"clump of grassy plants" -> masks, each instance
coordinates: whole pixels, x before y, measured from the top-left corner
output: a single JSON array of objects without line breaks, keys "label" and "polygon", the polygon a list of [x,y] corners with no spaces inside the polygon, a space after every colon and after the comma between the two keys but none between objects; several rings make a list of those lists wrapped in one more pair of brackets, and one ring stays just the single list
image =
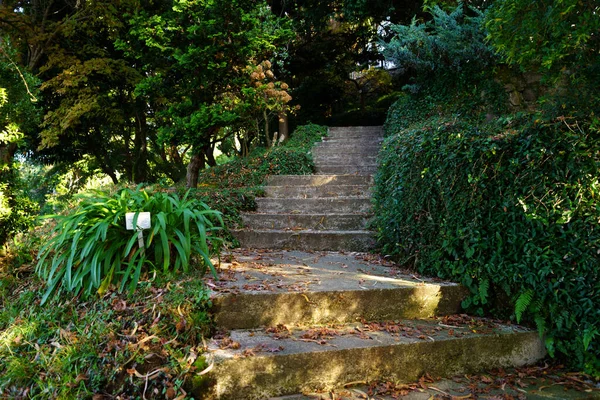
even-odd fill
[{"label": "clump of grassy plants", "polygon": [[[86,196],[74,211],[67,214],[49,216],[57,222],[50,239],[41,249],[36,271],[47,284],[47,289],[41,300],[44,304],[51,294],[59,295],[62,290],[86,298],[95,292],[103,294],[113,282],[123,291],[126,286],[133,292],[142,274],[188,271],[193,257],[197,258],[203,270],[209,268],[216,273],[210,259],[211,250],[218,250],[220,239],[210,234],[222,228],[222,220],[219,212],[212,210],[205,204],[186,195],[181,198],[175,194],[161,192],[149,193],[139,188],[135,190],[126,188],[112,195],[101,192],[95,192]],[[146,231],[145,245],[140,245],[137,231],[125,230],[125,215],[129,212],[151,212],[152,227]],[[138,213],[132,222],[135,227]]]}]

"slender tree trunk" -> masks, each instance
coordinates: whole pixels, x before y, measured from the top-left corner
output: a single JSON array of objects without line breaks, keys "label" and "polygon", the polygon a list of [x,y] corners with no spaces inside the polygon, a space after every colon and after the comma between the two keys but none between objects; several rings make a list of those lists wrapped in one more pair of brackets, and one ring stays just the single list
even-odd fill
[{"label": "slender tree trunk", "polygon": [[113,169],[104,163],[100,163],[100,167],[104,173],[108,175],[111,179],[113,183],[113,184],[117,185],[119,182],[115,172]]},{"label": "slender tree trunk", "polygon": [[201,152],[194,151],[191,158],[189,165],[188,163],[186,178],[186,188],[196,188],[198,184],[199,171],[205,167],[205,155]]},{"label": "slender tree trunk", "polygon": [[272,146],[272,142],[270,136],[270,131],[268,114],[267,114],[266,110],[263,110],[264,125],[264,129],[265,133],[267,147],[269,148]]},{"label": "slender tree trunk", "polygon": [[281,143],[288,139],[289,135],[289,124],[288,115],[282,112],[278,114],[279,130],[279,143]]},{"label": "slender tree trunk", "polygon": [[133,174],[132,178],[135,183],[147,182],[148,176],[148,147],[146,131],[146,118],[143,112],[136,110],[136,121],[134,143],[134,155]]}]

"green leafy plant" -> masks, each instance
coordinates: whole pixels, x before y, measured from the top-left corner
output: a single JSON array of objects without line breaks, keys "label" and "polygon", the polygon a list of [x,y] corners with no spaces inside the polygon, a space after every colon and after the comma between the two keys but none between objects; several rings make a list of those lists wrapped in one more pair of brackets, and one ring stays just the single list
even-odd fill
[{"label": "green leafy plant", "polygon": [[310,151],[315,142],[320,141],[327,133],[327,127],[314,124],[309,124],[297,127],[283,144],[269,149],[257,148],[247,157],[235,159],[227,163],[207,169],[200,174],[198,188],[192,192],[194,196],[207,204],[212,208],[222,211],[227,226],[232,227],[240,222],[240,211],[254,210],[256,205],[254,198],[263,194],[262,186],[268,175],[281,175],[285,174],[296,175],[311,174],[314,170],[314,165]]},{"label": "green leafy plant", "polygon": [[400,72],[409,74],[414,80],[412,84],[405,87],[415,92],[419,91],[423,87],[431,84],[432,78],[441,89],[449,85],[454,86],[463,80],[469,82],[483,70],[495,63],[496,57],[491,46],[485,42],[485,32],[483,28],[485,13],[471,7],[466,12],[461,4],[449,12],[445,11],[437,5],[430,9],[431,20],[427,22],[420,22],[415,17],[410,25],[391,25],[391,30],[394,34],[389,42],[382,42],[383,54],[399,68]]},{"label": "green leafy plant", "polygon": [[374,194],[379,242],[385,252],[425,273],[460,282],[471,290],[471,296],[462,303],[470,312],[489,313],[534,325],[545,338],[549,353],[595,375],[600,375],[600,348],[597,334],[600,330],[600,287],[598,273],[600,238],[598,230],[600,185],[598,181],[600,166],[600,136],[592,121],[564,117],[552,118],[546,114],[530,115],[525,114],[503,117],[494,123],[486,124],[449,114],[444,104],[439,104],[438,112],[407,124],[402,119],[403,109],[411,107],[406,102],[390,111],[387,139],[383,146]]},{"label": "green leafy plant", "polygon": [[[188,271],[194,257],[198,257],[202,268],[209,268],[216,273],[210,258],[211,251],[217,251],[220,241],[213,233],[221,229],[222,221],[220,212],[211,209],[205,204],[186,195],[180,198],[175,194],[161,192],[151,193],[138,189],[134,190],[126,188],[112,195],[97,191],[85,196],[78,207],[69,214],[49,216],[57,221],[51,238],[40,250],[36,271],[47,284],[47,289],[42,298],[42,304],[54,293],[65,291],[88,296],[94,291],[104,293],[112,283],[117,283],[121,292],[127,285],[131,291],[135,289],[142,274],[148,273]],[[127,231],[125,225],[126,212],[150,212],[152,227],[144,233],[146,246],[139,246],[137,231]],[[137,227],[137,213],[132,225]]]}]

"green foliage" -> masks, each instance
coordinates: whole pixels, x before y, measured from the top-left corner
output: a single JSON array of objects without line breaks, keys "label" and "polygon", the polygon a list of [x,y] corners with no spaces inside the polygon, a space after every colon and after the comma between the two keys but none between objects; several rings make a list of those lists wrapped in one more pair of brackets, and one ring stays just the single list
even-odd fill
[{"label": "green foliage", "polygon": [[262,186],[267,176],[289,174],[294,175],[311,174],[314,170],[314,164],[309,152],[315,142],[320,141],[327,133],[327,127],[318,125],[311,124],[297,127],[291,134],[289,139],[280,146],[269,149],[258,148],[249,156],[245,158],[237,158],[228,163],[207,169],[200,176],[198,189],[192,193],[212,208],[222,211],[227,226],[236,226],[240,221],[240,211],[247,211],[254,210],[256,206],[254,198],[262,194]]},{"label": "green foliage", "polygon": [[386,129],[389,136],[384,144],[374,192],[377,230],[383,251],[424,272],[460,282],[471,290],[471,296],[462,304],[473,312],[493,312],[499,316],[513,315],[516,319],[534,323],[545,337],[550,354],[562,356],[575,367],[582,368],[596,375],[600,374],[600,346],[596,337],[600,327],[600,283],[598,271],[600,240],[598,198],[600,194],[600,134],[597,124],[590,120],[521,115],[501,117],[497,123],[485,125],[480,118],[475,125],[467,118],[459,118],[432,104],[427,108],[437,110],[419,119],[417,110],[410,110],[410,100],[402,99],[401,103],[392,109]]},{"label": "green foliage", "polygon": [[[25,136],[15,121],[19,121],[28,109],[27,104],[22,107],[26,110],[21,112],[15,109],[15,104],[20,107],[21,98],[25,91],[23,87],[15,85],[10,92],[4,88],[0,88],[0,248],[14,235],[31,227],[37,210],[36,204],[27,198],[26,194],[19,191],[21,182],[14,167],[13,158],[15,153],[24,140]],[[0,77],[5,74],[4,65],[0,64]]]},{"label": "green foliage", "polygon": [[598,63],[600,46],[597,35],[600,30],[600,5],[594,1],[567,0],[563,1],[547,0],[532,1],[524,0],[499,0],[492,2],[486,24],[489,34],[488,39],[501,54],[505,55],[508,61],[524,66],[540,66],[545,69],[559,70],[563,67],[571,68]]},{"label": "green foliage", "polygon": [[[164,397],[165,390],[172,387],[178,395],[183,394],[182,386],[185,379],[198,370],[192,365],[197,355],[201,357],[203,337],[208,335],[210,327],[208,310],[210,306],[209,294],[199,276],[158,276],[155,281],[144,281],[133,295],[127,296],[111,293],[90,302],[83,302],[76,299],[54,298],[42,307],[37,299],[40,283],[38,279],[21,271],[19,277],[0,274],[0,382],[0,398],[21,398],[25,392],[33,398],[83,399],[106,394],[124,398],[133,398],[145,392],[148,398],[156,390]],[[158,369],[151,379],[138,378],[143,376]]]},{"label": "green foliage", "polygon": [[398,67],[402,73],[408,73],[415,77],[414,84],[408,87],[414,92],[418,91],[423,84],[435,79],[435,84],[440,88],[449,85],[456,86],[455,80],[460,77],[469,81],[477,76],[484,70],[494,63],[495,59],[492,49],[485,41],[485,33],[483,29],[484,13],[476,9],[469,10],[473,16],[466,15],[461,4],[449,13],[437,6],[433,7],[430,11],[432,20],[427,22],[420,22],[415,18],[410,25],[392,25],[391,30],[394,34],[388,43],[382,43],[384,56]]},{"label": "green foliage", "polygon": [[[122,189],[113,195],[98,192],[85,196],[76,209],[65,215],[48,216],[56,220],[53,236],[41,247],[36,271],[46,283],[47,289],[42,298],[44,304],[52,293],[57,296],[63,291],[87,297],[95,291],[102,295],[112,283],[118,284],[119,292],[128,287],[131,292],[136,288],[141,276],[151,273],[188,272],[193,256],[200,257],[199,261],[203,268],[209,267],[215,273],[210,257],[211,251],[218,251],[219,240],[212,234],[220,228],[222,221],[219,212],[211,210],[207,205],[185,196],[181,198],[174,194],[159,192],[150,194],[139,189]],[[145,249],[138,245],[138,231],[126,231],[124,215],[128,212],[150,212],[152,216],[152,228],[145,232]],[[133,221],[136,227],[137,214]]]},{"label": "green foliage", "polygon": [[[309,123],[309,124],[297,127],[285,143],[285,147],[301,151],[310,151],[315,143],[319,141],[327,135],[327,127]],[[280,172],[275,174],[281,174]]]},{"label": "green foliage", "polygon": [[[141,63],[145,77],[135,87],[136,96],[151,104],[156,117],[154,121],[160,142],[178,145],[193,146],[194,155],[203,155],[214,148],[219,130],[224,127],[236,127],[248,120],[248,115],[281,109],[289,99],[288,95],[283,96],[281,91],[269,86],[262,73],[265,62],[275,56],[278,44],[290,36],[291,32],[287,27],[284,19],[277,18],[270,10],[265,1],[239,0],[225,2],[219,1],[190,1],[177,0],[144,5],[128,16],[129,33],[117,41],[118,47]],[[288,86],[278,82],[277,89]],[[188,182],[189,187],[195,187],[196,182]]]}]

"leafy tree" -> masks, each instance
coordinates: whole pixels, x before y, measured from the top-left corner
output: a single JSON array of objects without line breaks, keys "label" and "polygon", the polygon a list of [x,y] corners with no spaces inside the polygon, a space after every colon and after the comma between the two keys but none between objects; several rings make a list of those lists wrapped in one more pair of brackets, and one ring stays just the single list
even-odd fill
[{"label": "leafy tree", "polygon": [[0,81],[4,87],[0,89],[0,246],[4,244],[12,235],[29,227],[32,222],[32,216],[35,212],[35,206],[24,194],[19,192],[19,178],[14,166],[14,157],[20,147],[25,146],[31,137],[33,128],[38,120],[38,110],[33,100],[37,99],[29,89],[35,87],[35,79],[29,74],[20,70],[13,60],[15,53],[8,40],[0,38]]},{"label": "leafy tree", "polygon": [[600,38],[598,34],[600,30],[600,6],[596,0],[542,0],[538,1],[516,0],[495,0],[491,6],[486,26],[489,31],[488,38],[498,51],[506,55],[508,61],[525,66],[540,66],[546,69],[585,64],[597,63],[600,58]]},{"label": "leafy tree", "polygon": [[275,13],[286,13],[292,19],[297,36],[286,48],[288,56],[282,65],[277,66],[276,70],[293,88],[294,103],[300,106],[297,116],[299,124],[307,121],[324,122],[330,115],[342,112],[351,107],[360,106],[360,90],[350,78],[350,73],[378,63],[382,58],[376,45],[380,33],[385,30],[388,22],[404,22],[421,12],[422,1],[397,2],[390,0],[383,1],[363,0],[320,2],[312,0],[299,0],[293,1],[283,0],[272,4]]},{"label": "leafy tree", "polygon": [[170,2],[156,2],[147,7],[139,8],[130,18],[131,27],[127,41],[119,42],[128,54],[133,54],[143,66],[145,77],[136,87],[136,94],[149,99],[155,112],[160,140],[177,146],[190,146],[191,160],[188,166],[187,185],[192,188],[197,184],[198,172],[206,163],[213,164],[211,156],[222,128],[233,125],[239,121],[240,110],[246,110],[248,106],[241,95],[241,90],[251,84],[250,76],[246,72],[248,65],[270,58],[276,53],[278,40],[291,34],[271,12],[265,1],[238,0],[227,2],[213,1],[189,1],[177,0]]},{"label": "leafy tree", "polygon": [[388,43],[383,43],[383,53],[387,59],[393,62],[401,72],[415,78],[415,82],[410,88],[417,91],[423,83],[429,84],[434,80],[436,85],[456,84],[457,77],[463,76],[470,81],[476,75],[495,63],[496,58],[491,47],[486,43],[483,25],[485,14],[475,9],[469,10],[473,16],[466,15],[461,4],[449,13],[436,5],[431,10],[431,20],[426,22],[419,22],[415,17],[409,25],[391,25],[390,30],[395,34]]}]

